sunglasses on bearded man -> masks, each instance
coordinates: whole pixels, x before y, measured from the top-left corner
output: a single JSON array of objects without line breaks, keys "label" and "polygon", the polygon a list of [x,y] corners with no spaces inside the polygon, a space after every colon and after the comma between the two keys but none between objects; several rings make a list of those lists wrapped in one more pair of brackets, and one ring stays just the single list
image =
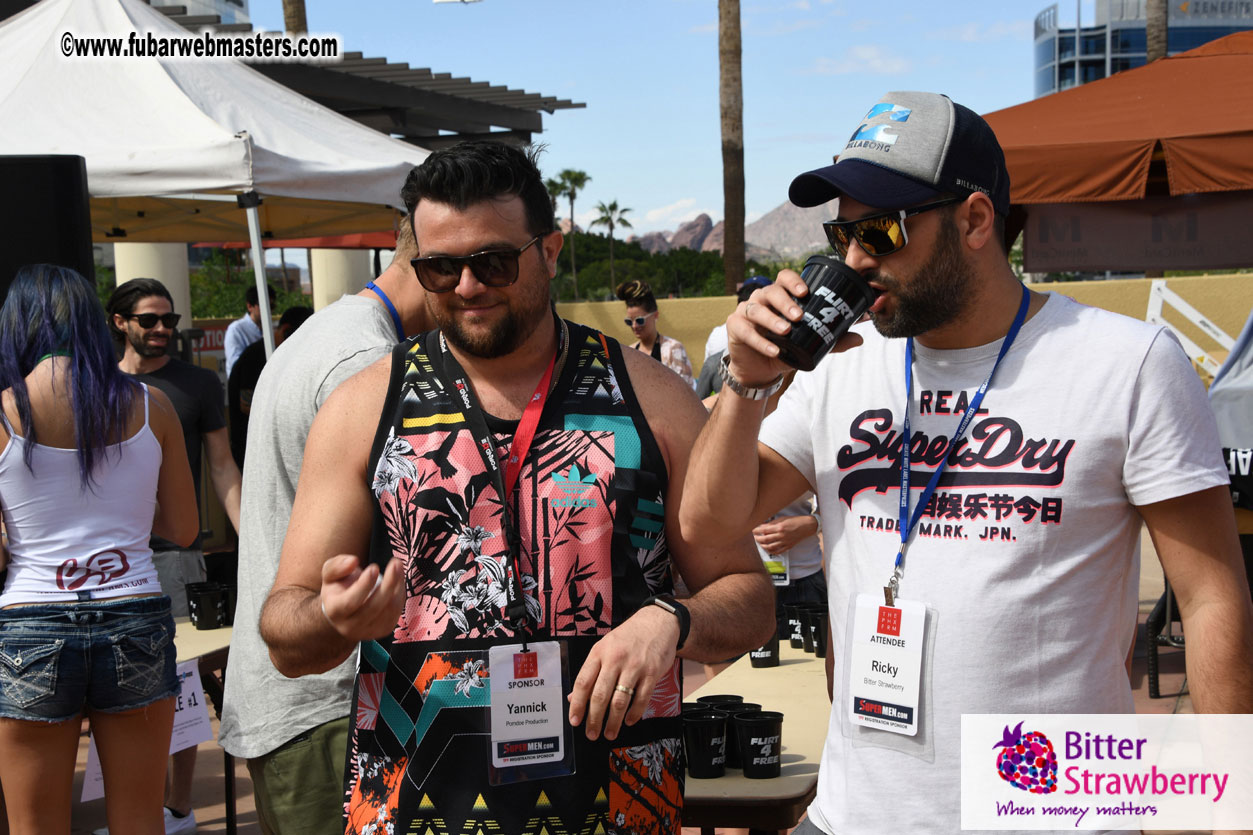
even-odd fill
[{"label": "sunglasses on bearded man", "polygon": [[159,315],[154,313],[130,314],[121,314],[126,320],[135,320],[139,324],[141,328],[148,329],[155,327],[158,321],[168,329],[174,329],[181,318],[181,314],[171,312]]},{"label": "sunglasses on bearded man", "polygon": [[410,262],[422,286],[429,292],[440,294],[452,291],[459,283],[465,266],[469,266],[476,279],[486,286],[499,288],[509,286],[516,282],[519,274],[519,258],[522,252],[543,239],[546,235],[537,235],[521,247],[514,249],[490,250],[463,256],[450,256],[442,255],[414,258]]},{"label": "sunglasses on bearded man", "polygon": [[904,222],[905,218],[938,208],[962,202],[964,198],[952,197],[906,209],[885,212],[853,220],[844,221],[832,220],[823,223],[823,228],[830,244],[840,258],[845,259],[854,238],[866,254],[872,257],[881,257],[902,250],[909,242]]}]

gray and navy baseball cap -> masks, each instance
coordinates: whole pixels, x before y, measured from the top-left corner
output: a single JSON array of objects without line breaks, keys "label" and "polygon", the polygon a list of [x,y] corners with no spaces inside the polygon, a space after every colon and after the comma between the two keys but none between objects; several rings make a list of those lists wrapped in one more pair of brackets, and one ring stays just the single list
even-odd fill
[{"label": "gray and navy baseball cap", "polygon": [[834,164],[798,175],[788,189],[791,202],[800,207],[813,207],[845,194],[868,206],[889,210],[902,209],[950,195],[965,197],[977,190],[988,195],[998,215],[1008,216],[1010,204],[1009,178],[1002,150],[991,127],[978,114],[940,94],[920,92],[891,92],[870,109]]}]

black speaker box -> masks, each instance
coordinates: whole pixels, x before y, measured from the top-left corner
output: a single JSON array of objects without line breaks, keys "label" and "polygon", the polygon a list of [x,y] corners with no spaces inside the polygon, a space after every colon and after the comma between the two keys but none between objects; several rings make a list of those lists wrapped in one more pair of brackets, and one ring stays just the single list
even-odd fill
[{"label": "black speaker box", "polygon": [[0,192],[6,196],[0,203],[0,304],[19,267],[33,263],[49,263],[74,269],[94,284],[95,279],[85,161],[81,156],[59,155],[39,156],[0,156]]}]

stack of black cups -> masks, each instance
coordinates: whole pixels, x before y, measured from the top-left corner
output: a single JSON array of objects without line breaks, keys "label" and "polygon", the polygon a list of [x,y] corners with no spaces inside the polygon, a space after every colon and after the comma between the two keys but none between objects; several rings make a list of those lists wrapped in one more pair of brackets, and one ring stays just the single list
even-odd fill
[{"label": "stack of black cups", "polygon": [[760,704],[746,703],[739,695],[710,695],[699,698],[695,704],[683,704],[684,743],[689,775],[697,780],[724,776],[726,767],[742,769],[744,776],[751,779],[763,779],[779,776],[782,713],[762,710]]},{"label": "stack of black cups", "polygon": [[211,582],[200,582],[185,584],[191,622],[197,630],[207,630],[233,625],[237,588],[233,585]]}]

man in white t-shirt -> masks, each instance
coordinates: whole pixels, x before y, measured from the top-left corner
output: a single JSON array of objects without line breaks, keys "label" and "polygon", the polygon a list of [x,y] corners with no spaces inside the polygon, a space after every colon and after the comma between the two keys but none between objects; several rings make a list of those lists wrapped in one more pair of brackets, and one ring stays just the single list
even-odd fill
[{"label": "man in white t-shirt", "polygon": [[[1136,631],[1140,525],[1146,523],[1178,599],[1188,639],[1188,684],[1200,712],[1239,713],[1253,711],[1253,619],[1214,422],[1203,389],[1183,352],[1165,329],[1048,295],[1029,293],[1008,267],[1003,230],[1009,207],[1008,175],[997,139],[980,116],[940,95],[893,92],[870,110],[834,165],[798,176],[789,190],[793,203],[808,207],[839,197],[838,219],[824,225],[835,251],[879,293],[867,323],[856,325],[812,373],[799,373],[776,411],[762,423],[762,403],[786,368],[763,332],[783,332],[802,315],[792,298],[808,291],[792,270],[742,304],[728,320],[729,360],[719,401],[692,454],[681,515],[686,536],[714,542],[740,535],[809,489],[819,496],[829,585],[833,706],[816,795],[803,832],[954,832],[960,829],[959,743],[961,714],[1134,712],[1126,666]],[[922,672],[889,713],[875,713],[877,691],[898,669],[862,676],[860,647],[904,622],[883,623],[881,607],[918,625],[915,646]],[[917,526],[899,521],[902,488]],[[943,461],[947,465],[934,487],[928,482]],[[950,449],[964,415],[969,424]]]}]

